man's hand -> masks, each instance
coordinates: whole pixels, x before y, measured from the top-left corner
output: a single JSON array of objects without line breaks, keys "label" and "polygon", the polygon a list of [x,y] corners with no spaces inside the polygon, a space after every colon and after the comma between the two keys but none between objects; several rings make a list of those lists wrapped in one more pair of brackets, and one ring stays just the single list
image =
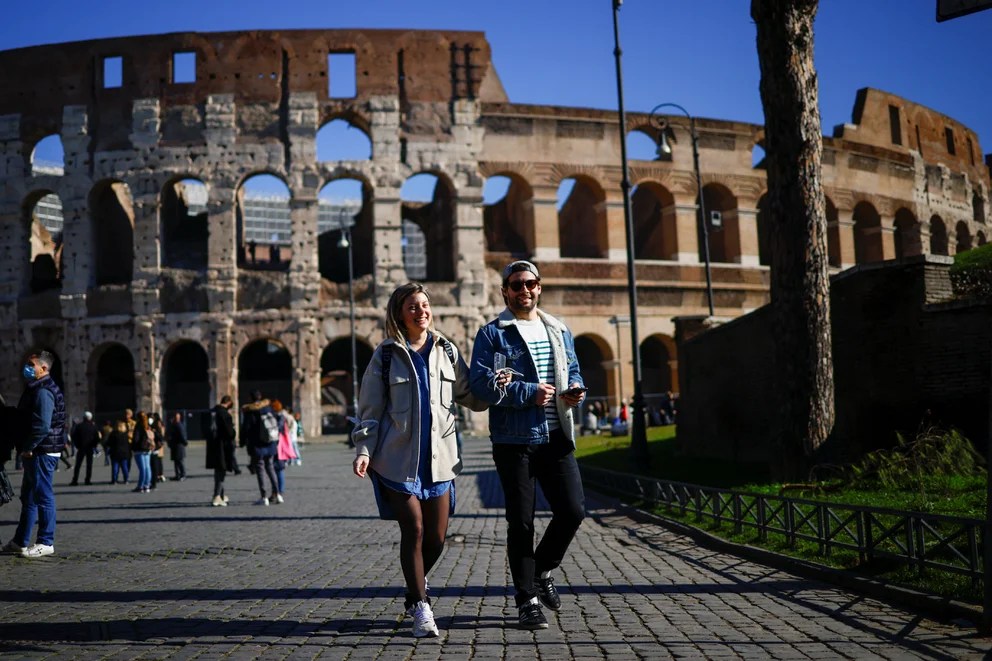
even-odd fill
[{"label": "man's hand", "polygon": [[353,462],[353,471],[356,476],[363,478],[366,476],[367,470],[369,463],[369,455],[358,455]]},{"label": "man's hand", "polygon": [[535,398],[535,404],[542,407],[555,397],[556,390],[554,385],[548,384],[543,382],[538,384],[538,386]]},{"label": "man's hand", "polygon": [[[575,394],[563,394],[562,397],[563,401],[570,407],[578,407],[585,397],[585,392],[580,392]],[[576,383],[572,383],[570,387],[578,387],[582,384]]]}]

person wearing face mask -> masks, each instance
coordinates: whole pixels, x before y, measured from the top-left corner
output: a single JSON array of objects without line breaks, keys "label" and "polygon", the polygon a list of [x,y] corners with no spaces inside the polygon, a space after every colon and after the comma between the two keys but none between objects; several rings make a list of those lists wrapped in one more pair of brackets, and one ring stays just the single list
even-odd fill
[{"label": "person wearing face mask", "polygon": [[398,521],[400,530],[400,561],[407,589],[404,608],[413,620],[413,637],[438,637],[439,633],[427,595],[426,576],[442,553],[449,519],[455,508],[454,477],[463,469],[455,438],[456,402],[477,411],[487,407],[471,395],[468,386],[468,367],[452,343],[434,329],[429,296],[422,284],[410,283],[397,287],[387,302],[385,325],[387,338],[377,347],[362,380],[357,415],[351,437],[357,450],[352,470],[358,477],[371,479],[381,519]]},{"label": "person wearing face mask", "polygon": [[[20,497],[22,504],[19,521],[14,537],[2,548],[9,553],[17,553],[26,558],[38,558],[53,554],[56,522],[56,508],[53,480],[60,456],[67,439],[65,402],[61,390],[51,377],[50,371],[55,359],[50,352],[42,351],[30,355],[21,370],[26,385],[18,405],[19,412],[28,422],[28,428],[18,442],[18,450],[23,460],[23,472]],[[35,544],[29,543],[36,523],[38,528]]]},{"label": "person wearing face mask", "polygon": [[[494,461],[505,496],[507,526],[507,554],[514,587],[520,627],[529,630],[544,629],[549,626],[540,604],[556,612],[562,605],[550,573],[558,568],[584,517],[584,493],[574,452],[576,412],[585,394],[572,334],[564,323],[539,309],[542,285],[537,267],[527,260],[517,260],[503,269],[501,293],[507,308],[478,331],[474,344],[470,382],[473,394],[491,405],[489,423]],[[537,483],[550,506],[553,516],[535,550],[534,520]],[[507,388],[498,386],[498,375],[508,369],[519,375]]]}]

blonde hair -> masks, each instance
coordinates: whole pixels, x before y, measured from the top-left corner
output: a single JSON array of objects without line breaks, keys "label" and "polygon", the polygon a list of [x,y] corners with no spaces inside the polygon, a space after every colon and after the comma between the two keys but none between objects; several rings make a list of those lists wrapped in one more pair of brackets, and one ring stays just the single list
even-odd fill
[{"label": "blonde hair", "polygon": [[[405,342],[407,338],[402,320],[402,308],[405,301],[409,296],[419,293],[423,293],[430,303],[430,295],[422,283],[410,282],[396,288],[391,295],[387,304],[385,319],[386,335],[398,341]],[[433,315],[428,330],[432,333],[436,332],[433,325]]]}]

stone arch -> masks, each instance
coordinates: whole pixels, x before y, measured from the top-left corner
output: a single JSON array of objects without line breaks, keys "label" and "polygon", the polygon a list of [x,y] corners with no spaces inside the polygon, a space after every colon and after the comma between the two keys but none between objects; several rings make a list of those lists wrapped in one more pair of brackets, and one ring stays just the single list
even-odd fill
[{"label": "stone arch", "polygon": [[670,391],[678,391],[678,376],[676,354],[676,345],[673,338],[663,334],[656,334],[647,338],[641,343],[642,383],[642,389],[645,397],[657,396]]},{"label": "stone arch", "polygon": [[271,338],[260,338],[247,343],[238,354],[238,388],[240,405],[252,402],[252,393],[256,390],[261,391],[264,397],[270,400],[278,399],[291,407],[293,400],[293,359],[285,345]]},{"label": "stone arch", "polygon": [[285,271],[289,269],[292,257],[292,225],[290,212],[292,199],[290,189],[281,176],[263,171],[247,175],[236,190],[236,231],[238,250],[238,267],[249,270]]},{"label": "stone arch", "polygon": [[57,195],[49,190],[33,191],[26,197],[23,206],[24,214],[23,235],[27,242],[27,248],[24,252],[26,259],[24,266],[25,277],[23,291],[36,293],[61,287],[63,267],[62,263],[63,255],[64,223],[61,200]]},{"label": "stone arch", "polygon": [[920,225],[915,216],[910,210],[904,207],[897,210],[894,219],[894,233],[895,253],[896,259],[921,254],[922,250],[920,231]]},{"label": "stone arch", "polygon": [[973,221],[984,224],[986,222],[985,203],[983,196],[977,191],[973,191],[972,196]]},{"label": "stone arch", "polygon": [[648,131],[642,128],[636,128],[627,132],[626,139],[626,143],[628,158],[634,160],[652,161],[657,159],[658,144],[656,138]]},{"label": "stone arch", "polygon": [[558,226],[560,255],[564,258],[603,258],[607,256],[608,245],[605,193],[600,184],[594,179],[585,175],[578,175],[563,180],[559,186]]},{"label": "stone arch", "polygon": [[210,379],[209,375],[210,365],[208,354],[200,343],[190,340],[180,340],[170,345],[163,356],[160,383],[160,389],[163,412],[170,412],[178,410],[208,410],[212,404]]},{"label": "stone arch", "polygon": [[160,194],[160,229],[161,263],[164,268],[188,269],[203,272],[207,269],[209,239],[208,188],[201,179],[190,177],[177,177],[170,180],[163,188]]},{"label": "stone arch", "polygon": [[825,196],[825,213],[827,225],[827,236],[828,264],[832,267],[839,268],[843,266],[843,263],[840,246],[840,237],[839,214],[837,208],[829,196]]},{"label": "stone arch", "polygon": [[[705,203],[706,222],[709,234],[710,261],[716,263],[732,263],[740,260],[741,252],[739,225],[737,216],[738,202],[736,197],[725,185],[718,183],[710,183],[703,186],[703,199]],[[702,235],[699,239],[700,252],[699,257],[700,262],[704,261]],[[697,228],[702,226],[698,224],[699,216],[703,209],[697,207]]]},{"label": "stone arch", "polygon": [[[500,172],[487,178],[483,190],[483,221],[486,240],[486,249],[491,252],[504,252],[516,258],[530,258],[534,254],[535,244],[534,196],[533,189],[529,182],[520,175],[512,172]],[[496,188],[504,194],[493,193]]]},{"label": "stone arch", "polygon": [[947,229],[945,224],[939,215],[933,215],[930,220],[930,253],[934,255],[942,255],[947,256],[949,253],[949,245]]},{"label": "stone arch", "polygon": [[65,167],[64,147],[59,134],[54,133],[43,137],[32,148],[30,160],[32,175],[48,175],[63,176]]},{"label": "stone arch", "polygon": [[96,419],[118,419],[123,417],[124,408],[136,409],[137,399],[135,365],[133,356],[129,348],[120,343],[110,342],[99,346],[93,350],[89,358],[87,372],[90,394],[90,405]]},{"label": "stone arch", "polygon": [[[454,185],[448,177],[439,172],[420,172],[407,179],[401,191],[404,247],[403,255],[408,277],[412,277],[411,272],[423,272],[423,281],[451,281],[455,279],[454,235],[457,214]],[[423,246],[417,245],[421,232],[423,236]],[[419,233],[408,227],[408,223],[415,226]]]},{"label": "stone arch", "polygon": [[[328,419],[328,425],[321,425],[342,430],[345,426],[344,416],[349,413],[352,402],[353,386],[350,336],[344,336],[331,341],[322,351],[320,360],[321,378],[321,414]],[[359,387],[373,355],[373,348],[364,339],[356,337],[355,347],[357,380]]]},{"label": "stone arch", "polygon": [[615,380],[607,371],[606,365],[612,360],[613,354],[609,343],[597,335],[591,334],[582,334],[574,338],[576,355],[582,372],[583,380],[588,390],[587,399],[591,401],[602,401],[608,410],[615,397]]},{"label": "stone arch", "polygon": [[363,161],[373,158],[373,145],[367,127],[363,127],[353,122],[351,117],[339,115],[328,119],[318,130],[316,136],[316,156],[318,162],[347,161]]},{"label": "stone arch", "polygon": [[92,222],[93,250],[93,279],[95,285],[130,284],[133,274],[134,250],[134,214],[132,197],[128,185],[118,180],[104,180],[95,185],[89,196],[89,206]]},{"label": "stone arch", "polygon": [[873,205],[866,201],[860,201],[853,210],[855,248],[855,259],[857,264],[862,264],[881,261],[884,259],[882,236],[881,217]]},{"label": "stone arch", "polygon": [[956,241],[956,253],[960,253],[972,249],[973,245],[971,232],[966,222],[960,220],[956,225],[955,229]]},{"label": "stone arch", "polygon": [[658,182],[640,182],[633,190],[631,205],[634,229],[635,258],[657,260],[675,259],[677,251],[675,200],[673,194]]},{"label": "stone arch", "polygon": [[321,277],[329,282],[347,283],[349,279],[346,247],[340,246],[342,227],[350,227],[350,231],[353,265],[352,278],[368,277],[373,271],[373,219],[372,190],[367,181],[358,177],[349,176],[330,180],[322,187],[318,195],[318,266]]}]

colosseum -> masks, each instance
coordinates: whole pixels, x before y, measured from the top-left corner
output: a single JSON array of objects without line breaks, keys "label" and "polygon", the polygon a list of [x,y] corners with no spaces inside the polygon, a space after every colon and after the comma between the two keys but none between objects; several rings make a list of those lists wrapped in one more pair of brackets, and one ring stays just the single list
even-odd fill
[{"label": "colosseum", "polygon": [[[17,358],[29,347],[45,347],[58,356],[56,371],[74,415],[87,408],[103,419],[128,406],[151,410],[202,410],[226,393],[242,399],[256,387],[301,409],[310,436],[351,400],[351,290],[353,294],[359,375],[382,336],[382,308],[392,287],[413,277],[430,283],[438,326],[468,350],[477,327],[500,309],[498,267],[512,257],[528,257],[540,265],[546,289],[542,305],[571,325],[590,394],[613,404],[633,393],[626,274],[625,228],[618,114],[609,110],[514,104],[506,97],[482,32],[363,30],[303,30],[143,36],[42,46],[0,52],[0,223],[0,347],[10,358],[0,373],[0,391],[9,398],[19,393]],[[655,157],[660,132],[647,114],[629,113],[627,119],[644,390],[649,396],[678,387],[675,318],[708,315],[705,272],[698,236],[702,221],[708,225],[716,319],[731,319],[767,303],[769,264],[763,211],[762,126],[728,120],[696,119],[706,218],[700,218],[688,120],[674,115],[666,134],[675,147],[670,155]],[[950,117],[880,90],[858,90],[851,121],[823,139],[830,262],[832,269],[926,253],[950,255],[986,241],[989,177],[975,133]],[[335,125],[366,144],[357,155],[321,154],[321,133]],[[256,177],[278,178],[286,194],[264,199],[250,193]],[[408,199],[404,186],[426,176],[432,188],[425,199]],[[346,203],[324,193],[345,181],[357,196]],[[39,155],[41,143],[57,145],[61,162],[47,163]]]}]

